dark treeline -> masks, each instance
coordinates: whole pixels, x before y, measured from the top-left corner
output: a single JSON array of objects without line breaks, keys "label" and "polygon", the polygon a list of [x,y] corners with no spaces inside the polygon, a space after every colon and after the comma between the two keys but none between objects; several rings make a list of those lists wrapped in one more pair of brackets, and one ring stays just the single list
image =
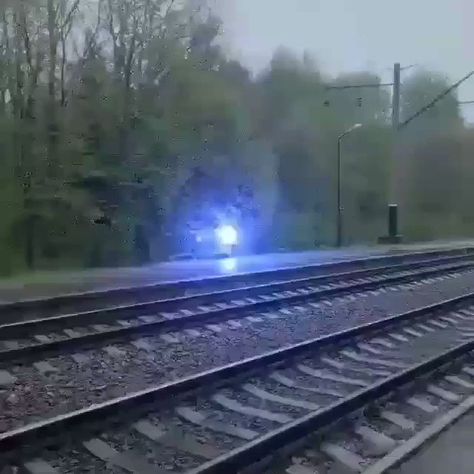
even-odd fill
[{"label": "dark treeline", "polygon": [[[380,83],[380,78],[370,72],[345,74],[335,78],[327,77],[309,56],[299,57],[280,49],[262,73],[255,76],[219,47],[220,20],[202,9],[171,0],[2,0],[0,10],[0,147],[2,159],[1,194],[0,272],[7,273],[24,268],[51,268],[130,264],[159,259],[176,250],[176,235],[193,212],[215,203],[226,205],[245,193],[256,218],[252,230],[259,249],[291,248],[296,250],[334,242],[335,212],[335,160],[337,135],[358,121],[365,126],[345,140],[343,172],[346,243],[373,241],[384,231],[385,209],[388,199],[391,147],[391,91],[384,88],[336,91],[327,91],[327,84]],[[470,203],[474,197],[473,132],[464,126],[456,99],[452,94],[402,132],[399,187],[404,231],[410,238],[427,238],[469,234],[474,228]],[[406,118],[449,85],[442,75],[420,70],[406,77],[403,84],[403,114]]]}]

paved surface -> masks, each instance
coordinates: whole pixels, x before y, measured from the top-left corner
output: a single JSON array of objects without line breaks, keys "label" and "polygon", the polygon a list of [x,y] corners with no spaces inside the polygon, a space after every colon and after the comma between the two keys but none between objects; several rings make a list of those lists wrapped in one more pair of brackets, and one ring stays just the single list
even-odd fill
[{"label": "paved surface", "polygon": [[112,288],[128,287],[154,283],[193,279],[260,271],[284,267],[333,262],[386,254],[433,249],[474,245],[474,240],[442,241],[412,245],[360,247],[354,247],[337,250],[321,250],[308,252],[268,254],[242,257],[220,260],[203,260],[164,262],[144,267],[136,267],[87,270],[72,272],[40,272],[12,279],[0,280],[0,303],[51,296],[61,294],[75,293]]},{"label": "paved surface", "polygon": [[419,454],[405,463],[399,468],[390,472],[394,474],[446,474],[450,473],[459,474],[474,474],[474,412],[471,412],[460,420],[447,431],[443,433],[432,443],[425,448],[421,450]]}]

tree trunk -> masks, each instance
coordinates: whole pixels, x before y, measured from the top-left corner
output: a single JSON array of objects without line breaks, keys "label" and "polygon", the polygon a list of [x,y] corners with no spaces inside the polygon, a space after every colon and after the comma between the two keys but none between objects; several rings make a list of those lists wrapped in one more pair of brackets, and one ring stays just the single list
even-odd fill
[{"label": "tree trunk", "polygon": [[56,77],[57,55],[57,45],[58,43],[56,35],[56,12],[54,6],[54,0],[47,0],[48,26],[49,54],[48,89],[48,131],[48,139],[47,143],[48,155],[48,159],[47,174],[49,178],[56,178],[58,170],[57,141],[58,141],[58,127],[56,115]]},{"label": "tree trunk", "polygon": [[66,102],[65,76],[66,60],[66,39],[64,35],[62,33],[61,42],[62,55],[61,62],[61,74],[60,79],[61,97],[60,101],[61,105],[61,107],[64,107]]}]

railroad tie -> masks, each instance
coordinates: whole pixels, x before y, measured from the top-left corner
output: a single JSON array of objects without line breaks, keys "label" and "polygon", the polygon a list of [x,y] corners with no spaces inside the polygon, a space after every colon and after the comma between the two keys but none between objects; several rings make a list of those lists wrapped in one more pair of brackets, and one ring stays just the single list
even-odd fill
[{"label": "railroad tie", "polygon": [[294,380],[281,374],[277,372],[273,372],[269,377],[282,385],[290,388],[294,388],[298,390],[306,391],[317,394],[333,396],[334,397],[341,398],[345,395],[338,391],[324,388],[318,388],[306,386],[302,386]]},{"label": "railroad tie", "polygon": [[322,362],[330,366],[339,370],[341,370],[345,368],[346,366],[347,365],[339,361],[332,358],[326,357],[328,356],[324,356],[320,358],[321,362]]},{"label": "railroad tie", "polygon": [[67,328],[62,331],[69,337],[72,338],[80,337],[81,335],[80,333],[72,329],[68,328]]},{"label": "railroad tie", "polygon": [[255,304],[259,301],[257,299],[249,297],[245,298],[245,301],[250,304]]},{"label": "railroad tie", "polygon": [[399,342],[405,342],[403,343],[409,342],[409,339],[406,337],[400,334],[396,333],[391,333],[387,334],[393,339]]},{"label": "railroad tie", "polygon": [[427,413],[431,414],[437,411],[438,411],[438,407],[430,403],[427,399],[415,396],[413,396],[406,400],[407,403],[412,406],[419,409],[424,412]]},{"label": "railroad tie", "polygon": [[117,323],[118,324],[123,327],[126,328],[130,327],[133,324],[129,321],[127,320],[123,320],[121,319],[116,321]]},{"label": "railroad tie", "polygon": [[315,469],[299,464],[293,464],[293,465],[287,468],[285,472],[287,473],[285,474],[318,474],[318,473]]},{"label": "railroad tie", "polygon": [[227,323],[227,325],[232,329],[238,329],[242,327],[242,325],[239,321],[233,320],[229,320],[225,322]]},{"label": "railroad tie", "polygon": [[212,445],[205,443],[198,442],[194,437],[178,427],[163,427],[155,425],[147,420],[141,420],[133,424],[133,428],[142,435],[151,440],[157,442],[162,445],[200,457],[209,460],[215,458],[224,453]]},{"label": "railroad tie", "polygon": [[165,474],[170,472],[153,465],[149,464],[146,458],[132,451],[120,452],[115,449],[104,441],[98,438],[94,438],[83,443],[83,445],[89,453],[106,463],[119,467],[130,473],[151,474]]},{"label": "railroad tie", "polygon": [[354,361],[371,365],[372,364],[385,367],[399,369],[406,367],[406,365],[399,362],[395,362],[377,358],[371,357],[366,357],[359,354],[353,351],[349,350],[342,350],[341,354],[350,359]]},{"label": "railroad tie", "polygon": [[460,321],[458,321],[450,317],[446,316],[438,318],[440,319],[440,320],[445,322],[456,326],[460,324]]},{"label": "railroad tie", "polygon": [[445,380],[452,384],[466,389],[473,390],[474,388],[474,384],[473,384],[466,380],[458,376],[455,376],[449,375],[445,377]]},{"label": "railroad tie", "polygon": [[102,349],[110,356],[116,358],[120,358],[124,357],[126,352],[117,347],[112,345],[111,346],[107,346]]},{"label": "railroad tie", "polygon": [[150,324],[159,321],[159,320],[158,316],[154,315],[143,315],[138,317],[139,320],[146,324]]},{"label": "railroad tie", "polygon": [[[176,319],[179,315],[178,313],[172,312],[160,312],[159,315],[165,319],[169,320]],[[197,308],[201,310],[201,307]]]},{"label": "railroad tie", "polygon": [[179,342],[179,339],[173,335],[169,333],[167,334],[160,334],[160,338],[165,342],[170,344],[174,344]]},{"label": "railroad tie", "polygon": [[71,354],[71,358],[79,365],[82,365],[88,363],[90,360],[89,356],[85,354],[81,353],[74,353],[76,354]]},{"label": "railroad tie", "polygon": [[42,375],[48,375],[52,373],[58,372],[58,369],[50,364],[49,362],[45,361],[37,361],[39,362],[34,362],[33,365]]},{"label": "railroad tie", "polygon": [[378,349],[373,347],[368,343],[361,343],[363,342],[359,343],[358,342],[357,346],[359,349],[367,352],[374,355],[382,355],[385,353],[384,352]]},{"label": "railroad tie", "polygon": [[405,431],[414,431],[416,426],[415,422],[409,419],[404,415],[399,413],[388,410],[382,410],[380,413],[380,417],[399,427],[400,428]]},{"label": "railroad tie", "polygon": [[175,409],[178,416],[188,422],[207,429],[214,432],[221,433],[246,441],[250,441],[258,437],[260,433],[249,429],[218,421],[210,420],[202,413],[187,407],[182,406]]},{"label": "railroad tie", "polygon": [[365,381],[360,379],[351,378],[338,375],[328,371],[318,370],[302,364],[297,365],[297,369],[307,375],[317,378],[354,386],[359,387],[366,387],[369,383]]},{"label": "railroad tie", "polygon": [[150,352],[154,349],[147,339],[141,338],[131,341],[131,343],[136,349],[145,351]]},{"label": "railroad tie", "polygon": [[439,321],[440,320],[432,320],[428,322],[433,326],[437,327],[441,329],[445,329],[448,328],[448,325]]},{"label": "railroad tie", "polygon": [[13,384],[14,384],[17,379],[16,377],[12,375],[9,371],[5,370],[0,370],[0,388],[4,388]]},{"label": "railroad tie", "polygon": [[20,347],[18,341],[12,340],[5,340],[0,342],[7,350],[15,350],[19,348]]},{"label": "railroad tie", "polygon": [[444,389],[434,384],[430,384],[427,388],[427,392],[442,399],[443,400],[452,403],[457,403],[460,401],[461,397],[457,394],[450,391]]},{"label": "railroad tie", "polygon": [[119,452],[107,443],[99,438],[94,438],[82,443],[86,450],[94,456],[104,462],[123,469],[128,472],[144,474],[164,474],[168,472],[156,466],[149,464],[146,458],[132,451]]},{"label": "railroad tie", "polygon": [[219,302],[215,303],[215,306],[220,309],[229,309],[233,307],[232,304],[225,302]]},{"label": "railroad tie", "polygon": [[286,424],[293,420],[293,418],[283,413],[277,413],[267,410],[245,405],[222,394],[217,394],[212,397],[212,401],[227,409],[247,416],[260,418],[276,422],[282,424]]},{"label": "railroad tie", "polygon": [[381,456],[386,454],[391,451],[397,446],[397,442],[393,439],[383,433],[377,431],[368,426],[357,426],[354,430],[356,434],[360,436],[370,447],[369,451],[372,456]]},{"label": "railroad tie", "polygon": [[465,374],[466,373],[471,376],[474,377],[474,368],[467,366],[465,368],[464,366],[462,370]]},{"label": "railroad tie", "polygon": [[185,329],[184,328],[184,333],[191,337],[199,337],[202,335],[201,332],[195,329],[189,328]]},{"label": "railroad tie", "polygon": [[383,338],[378,337],[373,339],[369,342],[372,344],[375,344],[389,349],[393,349],[395,346],[395,345],[384,338]]},{"label": "railroad tie", "polygon": [[418,328],[423,330],[428,333],[429,332],[435,332],[435,329],[424,324],[420,323],[416,325]]},{"label": "railroad tie", "polygon": [[205,326],[207,327],[206,328],[212,332],[216,333],[217,334],[222,332],[223,330],[223,329],[220,325],[216,324],[209,324]]},{"label": "railroad tie", "polygon": [[268,318],[273,320],[280,319],[280,316],[278,314],[274,313],[264,313],[264,316]]},{"label": "railroad tie", "polygon": [[256,323],[258,323],[263,322],[263,318],[256,316],[247,316],[246,319],[251,322]]},{"label": "railroad tie", "polygon": [[363,458],[341,446],[333,443],[324,443],[320,446],[320,450],[334,461],[350,471],[356,473],[362,472],[364,462]]},{"label": "railroad tie", "polygon": [[403,331],[407,334],[411,335],[411,336],[419,338],[423,336],[421,333],[411,328],[404,328]]},{"label": "railroad tie", "polygon": [[456,318],[463,321],[472,321],[472,316],[466,316],[468,315],[461,313],[463,312],[452,312],[451,315]]},{"label": "railroad tie", "polygon": [[95,331],[100,332],[106,332],[110,330],[112,328],[108,325],[104,324],[92,324],[91,326]]},{"label": "railroad tie", "polygon": [[35,459],[35,460],[25,463],[24,466],[28,473],[33,474],[59,474],[59,471],[55,469],[55,468],[45,461],[41,459]]},{"label": "railroad tie", "polygon": [[317,404],[305,401],[277,395],[262,389],[252,384],[245,384],[241,387],[249,393],[263,400],[285,405],[291,406],[304,409],[310,411],[314,411],[320,408]]}]

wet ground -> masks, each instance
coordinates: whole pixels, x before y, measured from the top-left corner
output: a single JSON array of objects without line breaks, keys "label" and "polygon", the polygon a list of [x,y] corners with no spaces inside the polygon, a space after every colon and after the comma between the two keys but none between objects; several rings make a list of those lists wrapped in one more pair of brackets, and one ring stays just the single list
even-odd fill
[{"label": "wet ground", "polygon": [[389,255],[401,253],[470,246],[474,244],[474,240],[443,241],[395,246],[363,246],[340,249],[317,250],[297,253],[293,252],[245,256],[227,259],[216,259],[164,262],[142,267],[113,268],[65,272],[40,272],[8,279],[0,280],[0,303],[4,303],[27,299],[34,299],[56,295],[114,288],[137,286],[155,283],[194,279],[198,279],[243,273],[249,273],[273,269],[313,264],[319,264],[357,259],[372,256]]}]

